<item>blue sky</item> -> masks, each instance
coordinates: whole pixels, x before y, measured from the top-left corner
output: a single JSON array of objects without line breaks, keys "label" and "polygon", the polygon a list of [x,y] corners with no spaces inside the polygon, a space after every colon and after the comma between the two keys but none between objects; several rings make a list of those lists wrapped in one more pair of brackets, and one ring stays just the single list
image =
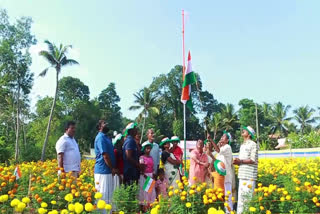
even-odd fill
[{"label": "blue sky", "polygon": [[[301,1],[287,0],[278,0],[258,1],[254,0],[212,1],[153,0],[125,1],[94,0],[90,1],[78,0],[57,0],[53,1],[33,0],[24,1],[18,0],[0,0],[0,7],[6,9],[12,19],[22,16],[31,16],[34,21],[32,30],[38,40],[38,44],[31,48],[33,59],[31,69],[37,76],[46,65],[43,59],[38,56],[37,52],[46,47],[42,42],[46,39],[56,43],[71,44],[75,47],[70,53],[82,65],[63,69],[63,76],[75,76],[90,87],[91,97],[95,97],[111,82],[115,82],[117,91],[121,98],[120,105],[125,116],[133,118],[139,113],[127,110],[133,101],[133,93],[150,84],[153,77],[166,73],[175,65],[182,63],[181,20],[181,10],[185,9],[188,14],[186,26],[186,48],[191,50],[193,70],[200,73],[205,89],[212,93],[220,102],[237,104],[241,98],[251,98],[258,102],[272,102],[281,101],[294,107],[308,104],[313,107],[320,106],[320,99],[316,96],[320,89],[320,30],[319,26],[320,14],[320,1],[316,0]],[[36,78],[31,96],[33,105],[39,97],[54,94],[54,76],[52,72],[44,78]]]}]

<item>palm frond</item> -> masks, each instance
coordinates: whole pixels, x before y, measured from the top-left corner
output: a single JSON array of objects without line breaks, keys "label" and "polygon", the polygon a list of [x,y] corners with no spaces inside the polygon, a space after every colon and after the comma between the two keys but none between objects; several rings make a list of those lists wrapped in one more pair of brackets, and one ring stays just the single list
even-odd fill
[{"label": "palm frond", "polygon": [[51,65],[55,65],[59,63],[57,61],[54,57],[54,56],[47,51],[41,51],[40,50],[39,55],[44,57]]},{"label": "palm frond", "polygon": [[134,110],[132,111],[137,110],[141,109],[142,106],[131,106],[130,105],[129,110]]},{"label": "palm frond", "polygon": [[38,75],[42,77],[46,76],[47,73],[50,67],[48,67],[42,71],[42,72]]},{"label": "palm frond", "polygon": [[64,56],[61,61],[61,65],[63,66],[72,65],[78,65],[79,64],[76,60],[70,59],[68,59]]},{"label": "palm frond", "polygon": [[48,46],[49,51],[51,55],[54,55],[55,51],[55,45],[49,41],[47,40],[45,40],[44,43],[46,43]]}]

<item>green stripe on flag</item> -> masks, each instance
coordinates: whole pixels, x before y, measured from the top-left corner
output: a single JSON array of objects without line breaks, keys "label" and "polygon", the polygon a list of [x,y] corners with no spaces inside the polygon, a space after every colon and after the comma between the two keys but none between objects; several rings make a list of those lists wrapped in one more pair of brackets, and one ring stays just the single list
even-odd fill
[{"label": "green stripe on flag", "polygon": [[148,176],[145,181],[143,188],[143,190],[146,190],[147,187],[151,178]]},{"label": "green stripe on flag", "polygon": [[197,82],[194,72],[189,72],[191,73],[186,74],[184,78],[183,85],[182,87],[184,88],[185,86],[193,84]]},{"label": "green stripe on flag", "polygon": [[190,109],[188,110],[193,111],[194,110],[192,102],[191,96],[190,94],[190,99],[187,101],[186,106]]}]

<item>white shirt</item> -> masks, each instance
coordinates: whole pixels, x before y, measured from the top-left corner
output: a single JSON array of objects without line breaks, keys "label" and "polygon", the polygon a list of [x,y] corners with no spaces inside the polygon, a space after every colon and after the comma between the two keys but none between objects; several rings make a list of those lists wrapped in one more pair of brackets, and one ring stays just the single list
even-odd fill
[{"label": "white shirt", "polygon": [[225,184],[226,183],[232,183],[232,174],[233,172],[232,167],[232,163],[233,159],[232,150],[230,146],[231,145],[226,144],[220,148],[220,152],[218,154],[217,159],[221,161],[225,164],[226,168]]},{"label": "white shirt", "polygon": [[57,154],[62,153],[64,153],[63,160],[63,167],[65,172],[76,171],[74,172],[79,172],[80,170],[81,157],[78,145],[75,139],[70,137],[65,133],[64,135],[60,137],[56,144],[56,150]]},{"label": "white shirt", "polygon": [[[153,172],[155,174],[157,174],[157,170],[160,163],[160,156],[159,145],[157,143],[153,142],[152,144],[153,144],[152,148],[150,152],[150,156],[152,157],[154,163]],[[147,140],[146,142],[148,142]]]}]

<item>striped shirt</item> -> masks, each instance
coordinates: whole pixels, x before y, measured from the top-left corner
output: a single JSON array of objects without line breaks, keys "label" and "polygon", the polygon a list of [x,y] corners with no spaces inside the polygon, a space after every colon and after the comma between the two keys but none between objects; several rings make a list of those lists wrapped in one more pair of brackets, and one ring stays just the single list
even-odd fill
[{"label": "striped shirt", "polygon": [[240,148],[239,157],[240,160],[247,160],[249,159],[255,162],[255,164],[242,164],[239,166],[238,177],[240,179],[248,179],[257,180],[258,162],[258,146],[255,142],[251,140],[248,140],[242,144]]}]

